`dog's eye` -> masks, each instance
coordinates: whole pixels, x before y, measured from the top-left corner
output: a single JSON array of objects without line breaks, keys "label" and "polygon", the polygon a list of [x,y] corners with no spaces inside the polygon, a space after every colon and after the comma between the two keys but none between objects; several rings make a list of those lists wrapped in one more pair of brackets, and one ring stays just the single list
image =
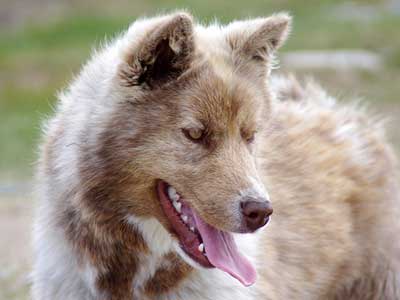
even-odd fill
[{"label": "dog's eye", "polygon": [[248,134],[242,133],[242,137],[243,137],[247,144],[250,144],[254,142],[255,138],[255,132]]},{"label": "dog's eye", "polygon": [[182,130],[185,136],[185,137],[194,142],[201,142],[204,136],[204,130],[203,130],[199,128],[190,128],[188,129],[184,129]]},{"label": "dog's eye", "polygon": [[246,138],[246,142],[249,144],[253,143],[255,139],[255,134],[252,134],[250,137]]},{"label": "dog's eye", "polygon": [[246,139],[246,143],[249,144],[253,143],[255,138],[255,134],[253,133],[252,135],[247,138]]}]

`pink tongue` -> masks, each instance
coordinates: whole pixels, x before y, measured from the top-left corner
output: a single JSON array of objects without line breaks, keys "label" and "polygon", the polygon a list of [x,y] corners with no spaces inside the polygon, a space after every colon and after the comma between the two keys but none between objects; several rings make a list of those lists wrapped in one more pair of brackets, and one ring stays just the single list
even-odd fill
[{"label": "pink tongue", "polygon": [[194,213],[195,221],[198,229],[202,237],[206,253],[210,263],[219,269],[229,274],[240,281],[244,286],[249,286],[255,283],[256,279],[256,271],[250,262],[239,251],[231,233],[221,231],[211,226],[201,219],[201,217]]}]

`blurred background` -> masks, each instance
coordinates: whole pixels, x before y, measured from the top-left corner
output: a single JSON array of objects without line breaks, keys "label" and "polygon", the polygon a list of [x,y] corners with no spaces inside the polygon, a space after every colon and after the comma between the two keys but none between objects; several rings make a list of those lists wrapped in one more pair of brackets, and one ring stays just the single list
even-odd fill
[{"label": "blurred background", "polygon": [[150,0],[146,1],[126,0],[0,0],[0,299],[28,299],[29,279],[29,270],[31,259],[30,236],[34,202],[32,195],[32,177],[40,133],[40,120],[49,115],[56,100],[55,93],[66,86],[89,56],[93,48],[125,29],[137,16],[150,15],[178,8],[188,8],[201,22],[209,22],[217,19],[224,23],[234,19],[268,15],[278,11],[288,11],[294,16],[294,24],[291,37],[280,53],[281,68],[278,72],[293,72],[301,77],[314,76],[335,96],[344,101],[360,99],[373,111],[392,121],[388,122],[388,137],[400,153],[400,0],[361,0],[357,1],[311,0],[230,0],[172,1]]}]

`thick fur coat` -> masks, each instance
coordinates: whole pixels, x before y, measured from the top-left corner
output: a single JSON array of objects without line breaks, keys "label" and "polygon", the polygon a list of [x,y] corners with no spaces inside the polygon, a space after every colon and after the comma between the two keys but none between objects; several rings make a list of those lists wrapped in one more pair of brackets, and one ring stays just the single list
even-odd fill
[{"label": "thick fur coat", "polygon": [[[288,36],[290,18],[284,14],[252,20],[234,22],[224,27],[217,25],[206,27],[195,24],[191,16],[183,12],[137,21],[121,36],[93,56],[67,90],[60,94],[55,115],[47,122],[37,176],[39,201],[34,234],[35,260],[33,275],[33,296],[35,300],[121,299],[236,299],[400,299],[399,243],[400,203],[396,160],[385,138],[382,124],[355,106],[338,103],[314,83],[299,84],[295,79],[271,75],[275,52]],[[161,206],[156,186],[158,180],[168,181],[211,227],[234,234],[238,247],[256,267],[258,278],[252,287],[245,287],[221,270],[200,267],[180,246],[179,238]],[[257,197],[271,201],[274,209],[271,222],[266,228],[247,235],[238,204],[243,197]]]}]

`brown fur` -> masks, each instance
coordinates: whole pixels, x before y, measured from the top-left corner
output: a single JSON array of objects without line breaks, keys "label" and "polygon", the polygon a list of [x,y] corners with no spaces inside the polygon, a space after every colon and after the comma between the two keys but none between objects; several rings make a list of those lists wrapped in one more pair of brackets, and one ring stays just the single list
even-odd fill
[{"label": "brown fur", "polygon": [[[265,297],[273,299],[293,299],[300,295],[309,299],[398,299],[400,278],[398,273],[400,260],[398,239],[399,223],[395,221],[399,214],[399,188],[397,182],[396,160],[390,147],[384,143],[378,125],[358,111],[349,112],[338,106],[331,107],[322,103],[326,98],[319,87],[311,86],[308,90],[303,89],[300,94],[306,95],[295,102],[284,102],[276,104],[273,125],[266,131],[263,166],[266,184],[274,201],[274,217],[265,240],[265,255],[268,259],[267,266],[260,272],[263,279]],[[356,126],[352,134],[337,135],[337,130],[349,124]],[[278,277],[274,270],[283,270]],[[357,146],[355,139],[362,141],[361,145]]]},{"label": "brown fur", "polygon": [[153,277],[145,283],[145,293],[150,297],[155,297],[166,292],[170,292],[179,286],[182,281],[187,278],[190,273],[193,269],[188,265],[179,257],[176,254],[172,253],[166,256],[164,261],[165,266],[157,270]]},{"label": "brown fur", "polygon": [[[398,209],[399,193],[396,181],[395,159],[390,148],[371,122],[363,114],[339,112],[312,99],[328,97],[318,90],[306,90],[294,81],[276,94],[286,101],[274,102],[269,84],[265,84],[275,49],[281,45],[287,35],[289,24],[288,17],[257,20],[249,30],[232,32],[227,38],[230,52],[225,56],[209,58],[195,42],[191,17],[183,13],[165,17],[128,48],[112,82],[120,98],[101,125],[86,127],[80,131],[79,144],[62,144],[68,125],[60,121],[49,134],[44,149],[42,166],[45,176],[51,183],[49,189],[62,190],[54,206],[57,222],[82,267],[87,261],[97,269],[96,286],[104,299],[121,300],[131,298],[136,277],[152,252],[138,228],[126,221],[128,215],[145,218],[154,217],[174,236],[173,230],[162,210],[156,191],[156,182],[159,178],[174,186],[190,205],[210,224],[224,231],[243,232],[242,224],[237,214],[239,192],[251,187],[250,177],[263,181],[274,202],[274,217],[261,246],[264,250],[257,260],[265,263],[259,270],[258,293],[261,299],[377,299],[382,295],[387,299],[398,299],[398,243],[392,242],[398,231]],[[169,293],[177,288],[195,271],[175,254],[170,253],[141,287],[149,298]],[[68,188],[56,180],[64,171],[57,165],[57,150],[75,146],[79,154],[77,178]],[[200,143],[192,143],[181,131],[189,128],[199,129],[206,133]],[[350,135],[337,134],[338,130],[354,124],[358,128]]]}]

